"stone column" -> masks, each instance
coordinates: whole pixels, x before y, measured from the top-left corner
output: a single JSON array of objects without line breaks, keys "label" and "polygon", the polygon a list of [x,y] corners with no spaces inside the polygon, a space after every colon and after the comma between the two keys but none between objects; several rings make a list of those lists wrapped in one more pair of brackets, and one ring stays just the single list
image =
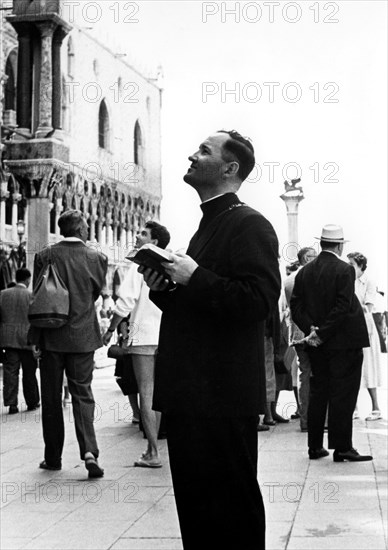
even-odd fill
[{"label": "stone column", "polygon": [[112,246],[113,242],[113,236],[111,215],[112,214],[108,213],[106,215],[105,228],[106,226],[106,236],[105,234],[106,239],[105,242],[107,247],[108,247]]},{"label": "stone column", "polygon": [[[49,222],[50,202],[48,198],[39,198],[35,197],[28,200],[28,229],[27,233],[28,237],[26,250],[27,256],[27,268],[33,271],[33,263],[35,254],[40,251],[49,244],[50,237],[49,234]],[[39,241],[33,240],[38,234],[39,236]]]},{"label": "stone column", "polygon": [[40,79],[39,114],[39,125],[34,137],[45,137],[53,129],[52,120],[53,86],[53,80],[52,75],[53,71],[52,64],[52,46],[53,34],[57,24],[50,21],[36,23],[41,35],[41,56]]},{"label": "stone column", "polygon": [[62,212],[63,208],[62,202],[61,199],[57,199],[56,202],[55,207],[56,211],[56,215],[55,232],[56,240],[59,240],[60,236],[60,229],[58,225],[58,220]]},{"label": "stone column", "polygon": [[97,224],[97,228],[95,237],[96,241],[100,244],[103,244],[102,239],[103,220],[102,218],[97,216],[97,221],[96,219]]},{"label": "stone column", "polygon": [[17,118],[18,132],[29,137],[31,136],[32,93],[32,59],[30,26],[27,24],[20,24],[15,27],[18,33],[18,53],[17,76]]},{"label": "stone column", "polygon": [[120,233],[120,237],[119,244],[120,248],[125,251],[126,245],[126,234],[127,236],[126,228],[124,224],[121,224],[120,229],[121,229]]},{"label": "stone column", "polygon": [[90,239],[89,237],[90,242],[94,242],[96,238],[95,235],[95,229],[96,215],[95,217],[92,213],[89,218],[90,222]]},{"label": "stone column", "polygon": [[288,231],[288,241],[285,253],[287,261],[293,261],[297,259],[297,253],[299,249],[298,234],[298,210],[299,204],[304,198],[303,194],[293,195],[289,195],[286,193],[280,196],[285,203],[287,211]]},{"label": "stone column", "polygon": [[54,34],[52,45],[52,125],[54,129],[62,129],[62,123],[61,119],[62,109],[62,92],[61,69],[61,48],[62,42],[67,33],[60,27],[58,27]]},{"label": "stone column", "polygon": [[21,194],[15,192],[12,196],[12,238],[15,243],[17,243],[19,239],[17,231],[18,215],[18,202],[19,202],[21,198]]}]

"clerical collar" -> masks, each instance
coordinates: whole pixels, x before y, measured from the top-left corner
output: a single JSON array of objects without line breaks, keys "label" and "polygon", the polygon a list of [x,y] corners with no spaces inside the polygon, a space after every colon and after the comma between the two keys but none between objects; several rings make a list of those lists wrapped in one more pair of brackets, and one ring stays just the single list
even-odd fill
[{"label": "clerical collar", "polygon": [[212,217],[217,215],[223,211],[227,209],[234,204],[238,204],[241,202],[235,193],[228,192],[224,194],[214,197],[210,200],[203,202],[200,206],[203,212],[204,217],[212,216]]},{"label": "clerical collar", "polygon": [[204,204],[214,200],[228,193],[223,193],[218,195],[217,195],[206,200],[201,203],[202,204]]}]

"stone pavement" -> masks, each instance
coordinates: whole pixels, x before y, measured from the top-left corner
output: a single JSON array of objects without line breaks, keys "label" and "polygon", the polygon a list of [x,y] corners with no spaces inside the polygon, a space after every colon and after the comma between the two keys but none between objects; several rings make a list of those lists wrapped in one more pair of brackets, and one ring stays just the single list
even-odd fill
[{"label": "stone pavement", "polygon": [[[66,437],[62,472],[48,472],[36,468],[43,457],[43,449],[39,411],[25,413],[25,405],[18,415],[9,416],[3,407],[0,422],[2,439],[1,470],[2,497],[1,502],[1,548],[5,550],[16,549],[173,550],[182,548],[168,463],[166,440],[159,441],[164,468],[153,470],[132,467],[146,446],[137,426],[132,425],[129,406],[114,380],[112,363],[102,354],[97,361],[99,368],[95,370],[94,391],[97,405],[95,423],[105,477],[100,480],[88,480],[83,463],[79,458],[70,405],[65,409]],[[266,507],[267,523],[267,549],[281,550],[326,549],[386,549],[387,503],[387,420],[366,423],[363,419],[355,421],[354,445],[362,453],[371,453],[375,460],[365,463],[333,463],[332,456],[311,462],[306,453],[306,434],[301,434],[297,420],[288,424],[278,425],[267,432],[259,433],[259,479]],[[278,411],[290,415],[295,407],[291,392],[282,392]],[[365,389],[361,394],[359,410],[362,418],[371,410]],[[381,404],[387,419],[386,382],[379,391]]]}]

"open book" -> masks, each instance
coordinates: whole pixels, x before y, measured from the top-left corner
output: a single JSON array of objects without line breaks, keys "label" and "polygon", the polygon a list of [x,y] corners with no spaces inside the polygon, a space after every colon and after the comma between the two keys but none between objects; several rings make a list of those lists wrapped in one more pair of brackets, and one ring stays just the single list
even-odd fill
[{"label": "open book", "polygon": [[132,251],[126,256],[126,260],[127,259],[136,263],[136,264],[144,266],[156,271],[166,276],[166,278],[170,278],[161,264],[163,262],[169,262],[169,252],[155,245],[151,244],[146,244],[137,250]]}]

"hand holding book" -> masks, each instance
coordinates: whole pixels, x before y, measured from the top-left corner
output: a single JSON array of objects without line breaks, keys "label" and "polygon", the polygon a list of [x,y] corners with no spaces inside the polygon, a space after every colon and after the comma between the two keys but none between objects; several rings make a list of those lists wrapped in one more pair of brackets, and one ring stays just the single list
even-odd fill
[{"label": "hand holding book", "polygon": [[[168,281],[173,281],[184,286],[188,285],[190,279],[194,271],[197,269],[198,265],[191,257],[181,251],[174,253],[169,252],[154,245],[150,244],[146,244],[138,250],[130,253],[127,258],[141,266],[140,272],[143,273],[147,268],[162,275]],[[150,286],[147,279],[146,283]]]},{"label": "hand holding book", "polygon": [[171,262],[170,253],[163,249],[152,244],[144,244],[140,249],[131,251],[126,258],[127,259],[145,268],[149,268],[163,275],[171,281],[170,275],[166,272],[165,267],[161,264],[164,262]]}]

